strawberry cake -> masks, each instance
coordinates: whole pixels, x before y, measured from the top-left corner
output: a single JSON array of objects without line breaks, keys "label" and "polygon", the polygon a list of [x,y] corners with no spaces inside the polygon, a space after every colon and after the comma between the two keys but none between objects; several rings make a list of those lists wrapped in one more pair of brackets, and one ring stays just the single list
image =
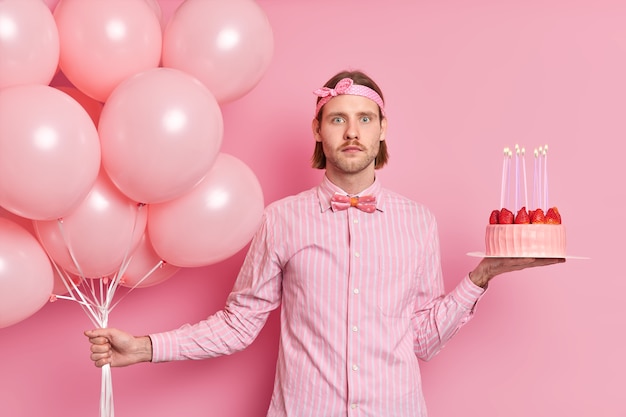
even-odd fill
[{"label": "strawberry cake", "polygon": [[509,209],[493,210],[486,229],[485,242],[486,248],[485,255],[493,257],[527,257],[562,258],[566,256],[566,237],[565,228],[561,223],[561,217],[556,207],[549,208],[545,216],[541,208],[527,212],[525,207],[522,207],[515,216]]},{"label": "strawberry cake", "polygon": [[[527,188],[525,158],[525,149],[516,145],[514,153],[510,148],[504,148],[504,155],[501,190],[500,209],[492,211],[486,231],[485,240],[486,249],[484,255],[492,257],[528,257],[561,258],[566,257],[566,239],[565,228],[562,224],[560,214],[557,208],[548,205],[547,145],[534,150],[535,160],[533,177],[532,204],[535,209],[526,211],[529,205]],[[514,208],[513,212],[505,207]]]}]

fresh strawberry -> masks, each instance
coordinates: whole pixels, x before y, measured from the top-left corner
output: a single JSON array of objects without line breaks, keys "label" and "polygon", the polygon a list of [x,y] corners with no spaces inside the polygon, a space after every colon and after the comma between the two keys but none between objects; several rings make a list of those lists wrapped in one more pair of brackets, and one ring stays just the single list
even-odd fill
[{"label": "fresh strawberry", "polygon": [[516,216],[515,215],[514,223],[517,224],[528,224],[530,223],[530,219],[525,207],[522,207],[518,212]]},{"label": "fresh strawberry", "polygon": [[502,208],[500,212],[499,219],[499,224],[513,224],[514,220],[514,216],[512,212],[505,208]]},{"label": "fresh strawberry", "polygon": [[499,210],[493,210],[489,218],[489,224],[498,224],[499,222]]},{"label": "fresh strawberry", "polygon": [[546,222],[545,215],[542,209],[538,208],[539,209],[533,210],[530,214],[530,220],[531,224],[543,224]]},{"label": "fresh strawberry", "polygon": [[553,208],[549,208],[546,214],[546,223],[549,224],[561,224],[561,217],[557,207],[551,207]]}]

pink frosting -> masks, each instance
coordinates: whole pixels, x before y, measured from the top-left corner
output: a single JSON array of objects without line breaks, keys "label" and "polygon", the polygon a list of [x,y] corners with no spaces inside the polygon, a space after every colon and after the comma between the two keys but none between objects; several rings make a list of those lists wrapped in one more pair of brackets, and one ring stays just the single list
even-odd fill
[{"label": "pink frosting", "polygon": [[506,225],[488,225],[486,229],[485,241],[486,247],[486,256],[537,257],[565,257],[566,251],[566,235],[564,225],[540,224],[508,224]]}]

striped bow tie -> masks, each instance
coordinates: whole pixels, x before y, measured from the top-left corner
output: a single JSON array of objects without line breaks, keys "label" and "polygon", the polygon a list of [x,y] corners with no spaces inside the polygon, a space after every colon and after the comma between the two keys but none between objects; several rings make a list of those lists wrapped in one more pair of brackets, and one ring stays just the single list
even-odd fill
[{"label": "striped bow tie", "polygon": [[345,210],[351,207],[355,207],[358,209],[368,213],[373,213],[376,209],[376,197],[371,195],[350,197],[345,195],[335,193],[331,199],[331,205],[334,211],[341,210]]}]

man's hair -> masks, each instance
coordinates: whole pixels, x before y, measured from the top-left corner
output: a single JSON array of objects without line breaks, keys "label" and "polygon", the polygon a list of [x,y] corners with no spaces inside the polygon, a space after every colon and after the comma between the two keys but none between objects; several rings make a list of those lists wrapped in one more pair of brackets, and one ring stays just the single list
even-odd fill
[{"label": "man's hair", "polygon": [[[343,71],[338,73],[325,83],[324,87],[334,88],[339,81],[345,78],[351,78],[355,84],[366,86],[377,92],[380,97],[384,100],[382,92],[379,86],[371,78],[361,71]],[[321,142],[316,142],[314,152],[311,160],[313,168],[322,169],[326,169],[326,158],[323,151],[323,146]],[[375,160],[375,169],[380,169],[386,164],[389,158],[386,142],[385,139],[380,142],[379,152]],[[321,107],[316,117],[320,125],[324,106]],[[382,115],[380,107],[379,110],[379,120],[382,124]],[[317,101],[321,100],[321,97],[318,97]]]}]

